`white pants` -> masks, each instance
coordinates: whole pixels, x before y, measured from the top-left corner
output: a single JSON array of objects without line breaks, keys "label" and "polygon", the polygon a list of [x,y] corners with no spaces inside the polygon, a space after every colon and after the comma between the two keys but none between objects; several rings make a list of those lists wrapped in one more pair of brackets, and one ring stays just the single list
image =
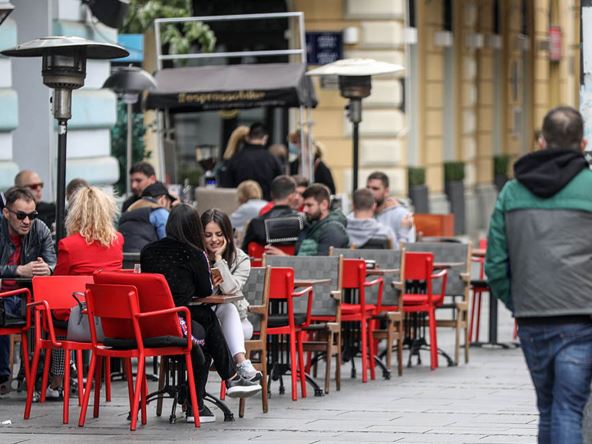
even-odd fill
[{"label": "white pants", "polygon": [[246,352],[244,343],[245,339],[251,339],[253,332],[253,327],[248,319],[241,320],[237,309],[235,305],[230,303],[216,305],[213,308],[219,320],[223,334],[228,346],[230,352],[233,357],[237,354]]}]

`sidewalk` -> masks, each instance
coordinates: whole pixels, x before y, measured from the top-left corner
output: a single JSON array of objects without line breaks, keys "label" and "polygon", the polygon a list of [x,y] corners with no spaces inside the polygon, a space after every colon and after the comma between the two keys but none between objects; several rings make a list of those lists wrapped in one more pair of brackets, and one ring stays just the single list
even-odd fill
[{"label": "sidewalk", "polygon": [[[148,424],[131,433],[126,418],[128,410],[127,385],[122,382],[113,383],[114,394],[112,403],[102,403],[100,419],[92,419],[91,407],[85,429],[77,427],[78,409],[75,399],[70,406],[71,425],[61,425],[61,403],[33,404],[31,419],[23,422],[24,394],[13,394],[0,400],[0,422],[10,419],[13,424],[0,426],[0,443],[34,442],[105,442],[124,441],[186,442],[193,440],[205,443],[241,442],[294,444],[299,443],[338,444],[383,442],[416,443],[536,443],[537,417],[534,394],[520,349],[471,349],[471,363],[450,368],[442,367],[432,373],[429,369],[429,353],[423,352],[423,366],[406,369],[403,377],[394,376],[388,381],[382,380],[378,371],[377,380],[363,385],[359,379],[350,379],[350,363],[343,364],[342,390],[323,397],[312,397],[292,403],[288,387],[285,395],[278,395],[278,383],[273,383],[269,414],[261,414],[259,397],[250,399],[244,419],[238,418],[238,401],[226,400],[237,416],[235,422],[223,423],[220,411],[216,411],[218,422],[203,425],[200,431],[180,419],[177,424],[168,424],[171,403],[166,401],[162,418],[155,417],[155,404],[148,406]],[[505,309],[500,308],[500,340],[510,341],[513,323]],[[446,350],[452,351],[452,336],[447,329],[440,329],[441,343]],[[212,382],[209,387],[210,393],[218,393],[219,384]]]}]

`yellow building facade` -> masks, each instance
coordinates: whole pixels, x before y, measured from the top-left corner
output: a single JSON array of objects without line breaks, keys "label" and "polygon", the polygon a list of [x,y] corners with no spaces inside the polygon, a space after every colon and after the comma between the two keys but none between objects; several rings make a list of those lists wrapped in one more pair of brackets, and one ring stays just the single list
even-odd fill
[{"label": "yellow building facade", "polygon": [[[509,154],[513,160],[534,148],[535,132],[540,126],[544,114],[552,107],[561,104],[578,107],[580,67],[579,0],[294,0],[289,4],[292,11],[304,11],[307,31],[343,31],[347,33],[344,56],[348,58],[370,58],[404,65],[406,69],[401,76],[381,76],[373,79],[372,95],[363,101],[363,121],[360,128],[360,185],[364,184],[366,175],[373,170],[383,170],[390,176],[393,194],[407,195],[407,167],[425,167],[432,212],[449,212],[444,191],[444,161],[464,161],[465,171],[467,232],[474,233],[485,228],[495,196],[493,161],[495,155]],[[337,89],[323,86],[316,78],[319,106],[314,113],[314,136],[326,146],[325,160],[333,170],[338,190],[344,192],[351,189],[352,146],[350,125],[344,114],[345,100],[341,98]]]}]

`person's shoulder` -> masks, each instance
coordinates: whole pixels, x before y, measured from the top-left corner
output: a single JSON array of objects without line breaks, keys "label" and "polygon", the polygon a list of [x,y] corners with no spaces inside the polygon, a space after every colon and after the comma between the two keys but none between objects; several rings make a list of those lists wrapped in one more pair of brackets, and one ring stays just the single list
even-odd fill
[{"label": "person's shoulder", "polygon": [[34,231],[37,235],[42,236],[51,236],[51,232],[49,228],[43,221],[39,219],[35,219],[33,222],[32,230],[30,231]]}]

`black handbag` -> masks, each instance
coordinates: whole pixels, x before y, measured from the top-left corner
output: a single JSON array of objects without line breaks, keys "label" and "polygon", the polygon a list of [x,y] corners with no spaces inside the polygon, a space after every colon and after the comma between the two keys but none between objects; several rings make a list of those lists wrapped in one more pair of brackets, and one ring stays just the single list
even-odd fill
[{"label": "black handbag", "polygon": [[265,219],[265,230],[266,240],[267,244],[296,242],[304,226],[303,218],[297,215],[295,216],[291,216]]},{"label": "black handbag", "polygon": [[23,295],[14,295],[22,300],[20,313],[11,313],[6,311],[5,303],[7,298],[0,298],[0,327],[15,327],[24,326],[26,323],[26,300]]}]

